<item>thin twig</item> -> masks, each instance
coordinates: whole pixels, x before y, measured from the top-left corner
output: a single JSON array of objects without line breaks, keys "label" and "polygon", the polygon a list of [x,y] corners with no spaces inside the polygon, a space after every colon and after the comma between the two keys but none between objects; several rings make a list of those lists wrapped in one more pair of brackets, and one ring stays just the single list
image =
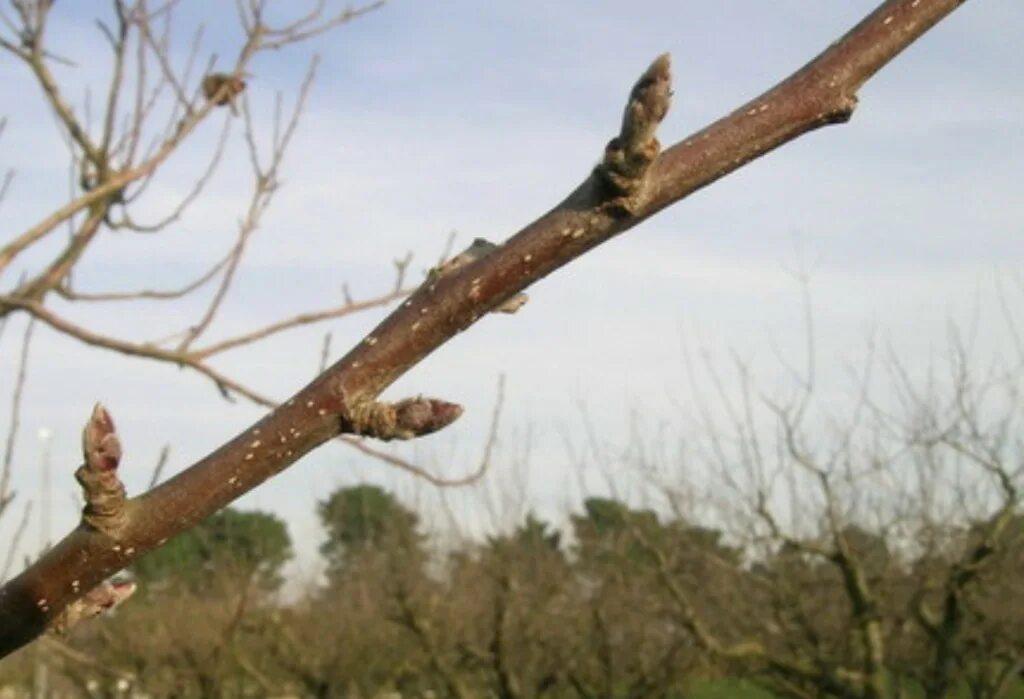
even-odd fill
[{"label": "thin twig", "polygon": [[366,310],[384,306],[408,296],[414,289],[399,289],[399,290],[359,302],[349,301],[340,306],[315,312],[303,313],[250,332],[227,339],[194,351],[190,354],[196,358],[205,359],[221,352],[258,341],[280,332],[305,325],[343,317]]},{"label": "thin twig", "polygon": [[33,503],[30,501],[26,501],[24,506],[21,519],[13,535],[7,545],[7,552],[5,556],[3,567],[0,571],[0,582],[6,581],[10,574],[16,554],[19,550],[21,541],[24,537],[30,517]]},{"label": "thin twig", "polygon": [[149,484],[148,489],[152,489],[154,487],[160,482],[160,478],[169,458],[170,452],[170,444],[166,444],[162,446],[152,473]]},{"label": "thin twig", "polygon": [[26,381],[30,346],[36,319],[30,318],[27,324],[23,335],[20,356],[12,394],[10,415],[2,466],[0,473],[0,518],[14,497],[9,491],[16,441],[20,425],[23,392]]}]

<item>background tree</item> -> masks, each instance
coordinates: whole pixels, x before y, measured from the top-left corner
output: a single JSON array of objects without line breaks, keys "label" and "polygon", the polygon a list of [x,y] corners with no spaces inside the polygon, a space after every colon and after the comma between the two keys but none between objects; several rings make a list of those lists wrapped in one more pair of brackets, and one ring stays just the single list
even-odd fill
[{"label": "background tree", "polygon": [[562,537],[561,532],[554,528],[551,523],[540,518],[532,511],[527,513],[522,523],[518,525],[510,536],[489,536],[487,540],[487,546],[497,554],[508,548],[521,548],[529,551],[550,552],[554,554],[562,554]]},{"label": "background tree", "polygon": [[364,554],[398,551],[408,558],[407,565],[415,567],[417,560],[422,560],[422,536],[417,529],[419,520],[418,515],[401,504],[390,492],[372,484],[339,488],[326,499],[318,503],[317,510],[322,524],[327,533],[327,539],[321,546],[321,552],[327,559],[329,571],[337,573],[343,570],[348,562]]},{"label": "background tree", "polygon": [[[963,344],[955,333],[944,373],[931,367],[919,374],[892,357],[882,364],[886,381],[875,382],[876,361],[870,353],[844,412],[816,394],[811,353],[797,392],[778,400],[758,390],[748,365],[738,361],[738,398],[720,389],[723,410],[698,406],[702,463],[717,474],[717,486],[705,486],[705,495],[745,555],[716,567],[739,574],[721,588],[748,591],[734,598],[736,617],[723,617],[705,602],[705,585],[680,573],[677,552],[651,536],[641,539],[675,608],[674,619],[713,660],[734,674],[750,677],[782,696],[893,699],[920,694],[928,699],[946,699],[968,690],[973,697],[1005,697],[1015,690],[1021,659],[1018,646],[1001,634],[979,600],[990,599],[1006,569],[997,565],[1003,555],[1013,559],[1023,471],[1014,461],[1018,446],[1011,437],[1022,418],[1019,405],[1020,357],[997,357],[984,380],[971,376]],[[704,378],[717,381],[718,370],[708,365]],[[973,641],[975,632],[990,641]]]},{"label": "background tree", "polygon": [[154,583],[183,584],[195,589],[212,590],[214,581],[225,575],[235,581],[250,579],[263,589],[272,590],[280,586],[282,567],[292,557],[291,544],[285,523],[272,514],[256,511],[245,512],[229,507],[217,513],[137,562],[131,569],[135,577],[147,587],[152,587]]}]

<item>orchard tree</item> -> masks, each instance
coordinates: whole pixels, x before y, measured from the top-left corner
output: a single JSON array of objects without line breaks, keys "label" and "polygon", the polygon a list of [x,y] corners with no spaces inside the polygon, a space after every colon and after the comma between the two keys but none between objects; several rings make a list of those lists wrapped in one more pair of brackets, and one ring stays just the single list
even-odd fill
[{"label": "orchard tree", "polygon": [[[696,428],[688,468],[714,474],[713,485],[705,485],[707,509],[728,528],[728,550],[704,549],[705,569],[695,567],[684,550],[635,527],[634,538],[673,609],[669,617],[708,658],[734,676],[748,677],[780,697],[858,699],[952,698],[1003,699],[1018,691],[1024,660],[1024,637],[1019,632],[1019,585],[1007,584],[1020,573],[1024,468],[1020,463],[1022,351],[997,355],[983,372],[973,373],[964,341],[954,332],[949,360],[921,372],[891,356],[881,361],[870,353],[862,369],[853,372],[853,400],[841,405],[815,387],[813,342],[796,390],[779,398],[756,384],[749,365],[737,360],[737,393],[705,391],[721,377],[709,358],[704,372],[690,372],[695,395],[718,395],[724,410],[696,404]],[[723,605],[708,596],[716,591],[726,591]]]},{"label": "orchard tree", "polygon": [[417,530],[419,517],[399,502],[393,494],[375,485],[362,485],[340,488],[316,506],[322,524],[327,533],[327,540],[320,546],[321,553],[327,558],[329,570],[336,573],[344,569],[347,561],[364,553],[377,551],[400,552],[406,557],[419,558],[418,553],[422,543],[422,536]]},{"label": "orchard tree", "polygon": [[[663,150],[655,134],[672,98],[670,57],[661,55],[644,71],[629,94],[621,125],[583,181],[552,209],[498,245],[480,240],[433,271],[392,313],[334,365],[265,416],[193,466],[131,500],[118,477],[122,451],[110,413],[99,405],[88,420],[83,435],[84,465],[76,472],[87,502],[79,526],[0,590],[0,653],[10,653],[49,628],[63,629],[108,603],[103,580],[193,526],[329,440],[339,438],[411,439],[446,427],[460,415],[462,408],[448,401],[420,396],[388,404],[377,399],[382,391],[443,344],[493,310],[513,311],[523,303],[522,290],[597,246],[749,162],[815,128],[849,121],[857,105],[857,91],[866,81],[935,24],[962,4],[962,0],[888,0],[790,77],[695,134]],[[87,343],[190,368],[208,377],[224,392],[272,403],[209,366],[206,360],[226,347],[225,343],[196,344],[216,314],[223,292],[170,349],[112,338],[78,326],[54,312],[48,301],[61,293],[74,299],[70,273],[100,230],[111,225],[141,228],[174,222],[141,223],[122,213],[164,161],[212,115],[245,107],[246,68],[254,54],[294,43],[350,19],[352,12],[325,18],[316,13],[280,25],[262,2],[237,3],[245,38],[234,63],[214,69],[174,71],[155,25],[175,6],[117,2],[114,21],[101,25],[111,44],[115,67],[98,133],[85,127],[68,104],[50,69],[58,58],[46,42],[46,21],[55,6],[47,0],[14,2],[15,16],[4,19],[0,45],[34,74],[72,146],[78,189],[70,201],[0,247],[0,274],[27,249],[70,223],[73,234],[48,262],[0,296],[0,315],[24,314]],[[253,227],[274,192],[281,153],[292,133],[292,122],[283,119],[267,155],[254,148],[253,198],[231,254],[212,268],[226,290]],[[123,69],[140,54],[147,56],[167,94],[168,115],[149,131],[140,126],[149,112],[148,90],[136,86],[131,100],[122,94]],[[231,340],[232,348],[327,313],[351,312],[355,303],[260,328]],[[664,659],[675,653],[674,639],[664,638]],[[401,273],[394,293],[403,292]]]},{"label": "orchard tree", "polygon": [[628,561],[636,563],[647,553],[636,544],[637,532],[643,531],[649,537],[659,538],[662,528],[656,513],[650,509],[637,510],[614,498],[592,497],[584,501],[584,514],[572,515],[571,522],[577,545],[577,555],[582,561],[620,565]]},{"label": "orchard tree", "polygon": [[494,536],[488,537],[488,547],[496,552],[509,548],[522,548],[528,550],[547,551],[559,554],[562,550],[562,541],[561,532],[556,529],[548,522],[537,517],[535,513],[529,511],[524,519],[509,536]]},{"label": "orchard tree", "polygon": [[292,557],[291,544],[285,523],[272,514],[256,511],[241,511],[229,506],[136,562],[131,569],[136,579],[145,586],[162,583],[168,585],[183,584],[194,589],[210,589],[215,587],[212,583],[219,577],[226,577],[237,583],[239,579],[252,581],[267,590],[274,590],[282,583],[281,568]]}]

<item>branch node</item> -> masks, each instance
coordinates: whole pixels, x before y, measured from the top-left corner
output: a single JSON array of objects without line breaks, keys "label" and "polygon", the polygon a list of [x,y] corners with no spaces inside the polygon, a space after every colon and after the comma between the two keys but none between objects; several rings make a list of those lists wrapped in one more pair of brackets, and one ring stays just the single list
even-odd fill
[{"label": "branch node", "polygon": [[126,518],[126,493],[117,473],[122,454],[122,449],[114,423],[109,413],[101,404],[97,403],[83,431],[82,442],[84,464],[75,473],[76,479],[82,487],[86,505],[83,511],[83,522],[106,534],[111,534],[122,528]]},{"label": "branch node", "polygon": [[619,135],[612,139],[605,148],[604,158],[594,171],[611,191],[613,196],[608,203],[614,209],[628,215],[635,212],[649,166],[659,155],[661,147],[656,135],[657,127],[668,112],[672,93],[671,82],[670,57],[667,53],[658,57],[643,74],[634,86],[625,109]]},{"label": "branch node", "polygon": [[353,407],[348,418],[349,426],[348,432],[384,440],[408,440],[438,431],[449,425],[461,416],[463,408],[459,405],[438,399],[426,398],[421,396],[392,403],[368,401]]},{"label": "branch node", "polygon": [[134,582],[123,580],[108,580],[101,583],[80,598],[71,603],[51,622],[50,629],[54,634],[65,635],[75,626],[82,622],[97,616],[105,611],[114,609],[129,598],[136,591],[137,586]]},{"label": "branch node", "polygon": [[[475,238],[469,246],[457,255],[433,268],[428,275],[426,284],[431,284],[439,278],[447,276],[464,267],[488,256],[501,247],[483,238]],[[528,300],[528,295],[520,292],[508,298],[493,308],[492,312],[512,314],[518,311]],[[474,284],[471,294],[479,287]]]}]

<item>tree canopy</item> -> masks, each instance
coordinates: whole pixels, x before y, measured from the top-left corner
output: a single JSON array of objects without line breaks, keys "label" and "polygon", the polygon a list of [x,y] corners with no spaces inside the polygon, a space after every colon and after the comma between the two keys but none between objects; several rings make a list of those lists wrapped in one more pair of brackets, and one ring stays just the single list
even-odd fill
[{"label": "tree canopy", "polygon": [[226,508],[139,560],[132,568],[133,574],[149,588],[153,583],[184,584],[193,588],[209,588],[213,579],[220,575],[239,576],[252,579],[265,589],[275,589],[281,584],[281,568],[292,556],[291,540],[284,522],[272,514],[260,511],[243,511],[233,508]]},{"label": "tree canopy", "polygon": [[339,488],[317,506],[318,514],[327,534],[327,539],[320,549],[333,573],[343,568],[347,559],[362,552],[395,548],[402,551],[411,552],[419,549],[422,538],[417,529],[419,518],[414,512],[401,504],[393,494],[375,485],[360,485]]}]

